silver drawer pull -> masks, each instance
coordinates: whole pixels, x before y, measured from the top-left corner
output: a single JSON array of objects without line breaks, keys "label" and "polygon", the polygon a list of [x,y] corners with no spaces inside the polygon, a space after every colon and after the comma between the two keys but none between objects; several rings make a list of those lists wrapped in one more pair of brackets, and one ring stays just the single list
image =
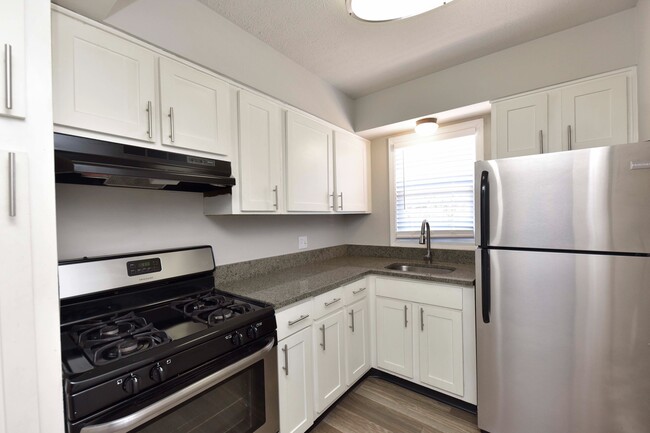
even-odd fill
[{"label": "silver drawer pull", "polygon": [[291,326],[303,320],[308,318],[309,316],[309,314],[305,315],[302,315],[297,319],[293,321],[288,321],[288,325]]},{"label": "silver drawer pull", "polygon": [[320,344],[324,352],[326,349],[326,329],[325,324],[323,324],[320,329],[322,333],[322,343]]},{"label": "silver drawer pull", "polygon": [[146,108],[147,113],[148,125],[147,135],[151,140],[153,137],[153,115],[152,102],[148,100],[147,105],[147,110]]},{"label": "silver drawer pull", "polygon": [[424,309],[422,308],[420,308],[420,313],[421,327],[421,331],[424,331]]},{"label": "silver drawer pull", "polygon": [[336,298],[329,302],[325,302],[324,305],[326,307],[327,307],[340,301],[341,301],[341,298]]},{"label": "silver drawer pull", "polygon": [[15,153],[11,152],[9,154],[9,217],[16,217],[16,168]]},{"label": "silver drawer pull", "polygon": [[174,110],[171,106],[169,112],[168,116],[170,120],[170,133],[169,137],[172,143],[175,141],[175,137],[174,122],[175,124],[174,117]]},{"label": "silver drawer pull", "polygon": [[362,292],[366,290],[366,287],[362,287],[364,288],[361,288],[357,290],[353,290],[353,295],[355,295]]},{"label": "silver drawer pull", "polygon": [[13,107],[13,95],[12,93],[13,89],[12,74],[13,70],[12,63],[12,47],[9,43],[4,45],[5,53],[5,105],[7,109],[11,110]]},{"label": "silver drawer pull", "polygon": [[285,366],[281,368],[285,371],[285,373],[286,377],[287,376],[289,375],[288,356],[288,347],[286,343],[282,349],[282,350],[284,353]]},{"label": "silver drawer pull", "polygon": [[404,307],[404,327],[407,328],[408,326],[408,320],[407,316],[408,312],[408,308],[406,304]]},{"label": "silver drawer pull", "polygon": [[354,334],[355,330],[355,325],[354,314],[354,310],[352,309],[349,314],[351,317],[351,326],[349,326],[349,327]]}]

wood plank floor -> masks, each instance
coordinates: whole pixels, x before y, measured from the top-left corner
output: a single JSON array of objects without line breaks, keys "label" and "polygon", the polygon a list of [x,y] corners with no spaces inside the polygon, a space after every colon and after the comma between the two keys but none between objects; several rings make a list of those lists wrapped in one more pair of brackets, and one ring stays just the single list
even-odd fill
[{"label": "wood plank floor", "polygon": [[356,387],[337,403],[334,408],[310,433],[475,433],[479,433],[476,416],[378,378],[369,377]]}]

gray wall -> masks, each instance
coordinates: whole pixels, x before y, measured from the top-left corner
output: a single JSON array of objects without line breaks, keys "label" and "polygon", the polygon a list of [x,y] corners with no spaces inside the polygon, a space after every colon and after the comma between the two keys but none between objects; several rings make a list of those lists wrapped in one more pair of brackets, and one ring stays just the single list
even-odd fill
[{"label": "gray wall", "polygon": [[58,184],[56,189],[57,199],[57,227],[59,259],[66,259],[117,253],[208,244],[213,246],[217,264],[224,264],[296,252],[298,235],[307,235],[310,249],[346,244],[344,216],[339,215],[307,216],[280,215],[276,216],[215,216],[208,217],[203,215],[203,201],[202,194],[165,191],[131,190],[123,188],[116,188]]},{"label": "gray wall", "polygon": [[351,130],[352,102],[348,97],[312,73],[200,3],[193,1],[163,0],[140,0],[126,7],[107,19],[106,23],[146,41],[249,86],[346,129]]},{"label": "gray wall", "polygon": [[636,49],[638,57],[638,72],[639,112],[639,138],[641,141],[650,140],[650,0],[639,0],[635,13],[636,19],[635,25],[637,38],[637,44]]},{"label": "gray wall", "polygon": [[[538,39],[360,98],[355,101],[355,131],[361,131],[480,102],[491,100],[637,64],[635,26],[643,27],[648,42],[647,29],[650,18],[636,19],[638,7]],[[647,44],[644,55],[648,64]]]}]

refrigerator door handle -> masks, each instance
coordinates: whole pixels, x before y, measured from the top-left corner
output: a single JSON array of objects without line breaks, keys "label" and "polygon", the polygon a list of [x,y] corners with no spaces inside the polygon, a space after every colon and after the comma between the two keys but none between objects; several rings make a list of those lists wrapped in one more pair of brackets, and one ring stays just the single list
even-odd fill
[{"label": "refrigerator door handle", "polygon": [[480,245],[483,249],[488,246],[489,238],[490,221],[489,214],[490,210],[489,195],[489,188],[488,171],[483,171],[481,175],[480,190],[480,222],[481,226],[480,235],[481,236]]},{"label": "refrigerator door handle", "polygon": [[482,315],[483,323],[490,323],[491,291],[490,257],[488,249],[481,249],[481,291]]}]

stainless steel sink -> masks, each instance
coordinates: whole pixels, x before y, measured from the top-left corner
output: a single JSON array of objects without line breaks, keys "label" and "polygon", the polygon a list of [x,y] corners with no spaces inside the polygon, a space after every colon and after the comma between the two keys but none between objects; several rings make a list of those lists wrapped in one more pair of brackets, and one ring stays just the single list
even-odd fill
[{"label": "stainless steel sink", "polygon": [[405,272],[410,272],[428,274],[446,274],[455,271],[455,268],[451,267],[434,265],[422,264],[414,264],[394,263],[384,267],[387,269]]}]

